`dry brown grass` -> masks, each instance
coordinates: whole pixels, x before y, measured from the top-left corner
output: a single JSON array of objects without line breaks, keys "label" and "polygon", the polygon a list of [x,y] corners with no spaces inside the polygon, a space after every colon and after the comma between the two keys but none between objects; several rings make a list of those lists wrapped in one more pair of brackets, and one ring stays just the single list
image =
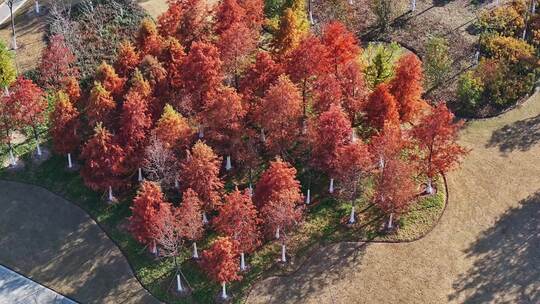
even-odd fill
[{"label": "dry brown grass", "polygon": [[[248,299],[248,303],[480,303],[496,302],[515,303],[538,303],[540,299],[540,272],[537,265],[540,258],[539,238],[540,217],[540,94],[536,94],[522,106],[497,118],[470,123],[462,132],[460,142],[473,150],[464,162],[461,169],[448,175],[449,203],[445,214],[434,231],[422,240],[406,244],[386,244],[340,243],[321,249],[294,275],[287,277],[270,277],[255,285]],[[523,140],[516,143],[516,136]]]},{"label": "dry brown grass", "polygon": [[168,9],[168,7],[167,0],[138,0],[139,5],[145,9],[148,13],[148,14],[157,19],[157,17]]}]

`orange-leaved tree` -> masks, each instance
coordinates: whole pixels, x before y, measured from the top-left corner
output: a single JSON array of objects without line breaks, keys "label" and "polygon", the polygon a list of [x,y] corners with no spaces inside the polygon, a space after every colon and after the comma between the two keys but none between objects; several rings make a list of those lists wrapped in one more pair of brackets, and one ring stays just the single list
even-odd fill
[{"label": "orange-leaved tree", "polygon": [[237,254],[237,243],[228,237],[219,237],[211,244],[209,248],[203,251],[201,264],[206,273],[212,280],[221,284],[222,288],[221,298],[227,300],[228,296],[226,292],[226,284],[233,281],[237,281],[241,279],[241,277],[238,273],[238,267],[236,258]]},{"label": "orange-leaved tree", "polygon": [[58,91],[56,95],[56,100],[54,109],[50,114],[50,125],[49,132],[52,138],[55,152],[59,154],[67,154],[68,162],[68,168],[72,168],[72,161],[71,154],[78,148],[81,141],[79,133],[80,123],[78,110],[74,106],[69,99],[68,95],[62,91]]},{"label": "orange-leaved tree", "polygon": [[221,160],[214,152],[211,147],[200,141],[198,141],[188,153],[187,157],[180,165],[180,184],[183,189],[191,188],[198,196],[202,202],[203,216],[203,223],[207,223],[207,213],[216,209],[220,202],[220,196],[224,185],[219,175]]},{"label": "orange-leaved tree", "polygon": [[238,242],[238,248],[241,257],[240,270],[246,271],[245,253],[252,253],[261,243],[261,236],[259,226],[261,222],[248,190],[241,192],[237,189],[225,196],[224,203],[219,209],[219,215],[214,219],[213,223],[217,231],[228,236],[232,239]]},{"label": "orange-leaved tree", "polygon": [[454,123],[454,116],[443,101],[432,109],[431,113],[423,117],[417,125],[411,131],[412,136],[420,150],[417,159],[419,162],[421,172],[427,176],[427,193],[432,194],[434,191],[432,184],[433,180],[438,173],[445,173],[459,164],[461,160],[468,152],[466,149],[457,143],[458,134],[459,130],[464,123],[460,121]]},{"label": "orange-leaved tree", "polygon": [[391,94],[387,85],[383,83],[378,85],[375,89],[370,95],[365,108],[367,116],[367,120],[372,128],[379,129],[383,128],[385,122],[388,121],[399,124],[399,116],[396,98]]}]

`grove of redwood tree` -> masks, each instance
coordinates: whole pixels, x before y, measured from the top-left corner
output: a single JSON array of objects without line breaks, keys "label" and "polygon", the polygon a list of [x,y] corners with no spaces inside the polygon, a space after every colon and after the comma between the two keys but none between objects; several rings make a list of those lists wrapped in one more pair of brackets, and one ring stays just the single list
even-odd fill
[{"label": "grove of redwood tree", "polygon": [[248,190],[241,192],[237,189],[224,197],[224,204],[218,208],[219,215],[214,219],[213,223],[217,231],[225,235],[238,242],[238,248],[241,257],[240,270],[246,271],[245,257],[245,253],[252,253],[257,247],[261,245],[261,235],[259,228],[261,221],[258,216],[258,213],[251,199],[251,196]]},{"label": "grove of redwood tree", "polygon": [[125,157],[125,152],[110,132],[101,124],[97,124],[94,130],[94,135],[87,141],[82,150],[81,156],[85,163],[81,170],[81,174],[85,185],[95,191],[109,191],[108,196],[108,200],[113,200],[112,189],[122,187],[125,183],[124,176],[125,171],[123,165]]},{"label": "grove of redwood tree", "polygon": [[435,176],[440,173],[445,173],[459,164],[461,159],[469,152],[457,143],[458,133],[463,124],[463,121],[454,122],[454,116],[447,107],[445,103],[441,102],[432,109],[431,113],[423,117],[417,125],[411,131],[412,136],[419,148],[420,153],[415,155],[418,159],[420,170],[427,178],[427,185],[426,192],[432,194],[434,191],[432,183]]},{"label": "grove of redwood tree", "polygon": [[222,285],[222,292],[221,296],[223,300],[228,298],[226,291],[226,284],[230,282],[240,280],[241,277],[238,273],[238,267],[236,258],[237,254],[237,243],[228,237],[219,237],[211,244],[209,248],[203,251],[202,256],[201,264],[207,275],[214,281]]},{"label": "grove of redwood tree", "polygon": [[79,118],[79,113],[78,111],[71,102],[68,95],[62,91],[59,91],[56,96],[56,101],[54,109],[50,114],[50,125],[49,132],[52,138],[54,150],[57,153],[63,155],[67,154],[68,160],[68,168],[72,168],[72,161],[71,154],[79,147],[81,140],[79,133],[79,129],[81,126]]},{"label": "grove of redwood tree", "polygon": [[186,189],[191,188],[198,196],[202,202],[203,216],[203,223],[207,223],[207,213],[216,209],[221,202],[221,195],[224,185],[219,176],[221,160],[213,151],[211,147],[200,141],[198,141],[188,153],[187,157],[180,163],[180,185],[182,189]]},{"label": "grove of redwood tree", "polygon": [[182,202],[180,206],[176,211],[176,217],[178,221],[179,230],[182,237],[187,240],[193,241],[193,257],[198,259],[198,254],[196,241],[202,238],[204,230],[202,219],[202,209],[203,204],[196,192],[189,188],[182,193]]}]

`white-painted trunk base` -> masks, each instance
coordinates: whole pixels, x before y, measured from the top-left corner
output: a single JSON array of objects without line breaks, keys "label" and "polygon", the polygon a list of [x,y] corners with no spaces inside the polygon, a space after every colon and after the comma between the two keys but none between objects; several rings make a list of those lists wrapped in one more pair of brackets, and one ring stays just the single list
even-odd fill
[{"label": "white-painted trunk base", "polygon": [[283,243],[281,250],[282,248],[281,253],[281,262],[285,263],[287,262],[286,255],[286,247]]},{"label": "white-painted trunk base", "polygon": [[179,184],[178,179],[175,179],[174,184],[174,186],[177,190],[179,188]]},{"label": "white-painted trunk base", "polygon": [[275,234],[275,238],[278,239],[280,238],[280,229],[279,226],[276,230]]},{"label": "white-painted trunk base", "polygon": [[208,224],[209,222],[207,216],[205,212],[203,212],[202,215],[202,221],[204,225]]},{"label": "white-painted trunk base", "polygon": [[177,274],[176,277],[176,286],[177,292],[181,292],[183,291],[183,287],[181,282],[181,278],[180,274]]},{"label": "white-painted trunk base", "polygon": [[112,193],[112,188],[113,187],[109,186],[108,193],[108,199],[111,203],[114,199],[113,192]]},{"label": "white-painted trunk base", "polygon": [[203,126],[199,126],[198,132],[198,136],[200,139],[204,138],[204,128]]},{"label": "white-painted trunk base", "polygon": [[329,193],[332,193],[330,194],[334,193],[334,180],[332,177],[330,180],[329,191]]},{"label": "white-painted trunk base", "polygon": [[240,253],[241,260],[240,265],[240,269],[241,271],[245,271],[246,269],[245,259],[245,255],[242,251],[242,253]]},{"label": "white-painted trunk base", "polygon": [[411,10],[412,12],[416,11],[416,0],[412,0],[411,3]]},{"label": "white-painted trunk base", "polygon": [[250,182],[248,189],[249,196],[252,197],[253,195],[253,188],[251,183]]},{"label": "white-painted trunk base", "polygon": [[9,152],[10,156],[10,162],[12,166],[15,166],[17,163],[17,161],[15,157],[12,149],[11,148]]},{"label": "white-painted trunk base", "polygon": [[306,198],[306,199],[305,203],[309,205],[311,201],[310,190],[309,188],[307,191]]},{"label": "white-painted trunk base", "polygon": [[388,229],[393,229],[393,213],[391,213],[389,217],[388,225]]},{"label": "white-painted trunk base", "polygon": [[143,181],[143,177],[142,170],[141,168],[138,168],[138,181],[141,182]]},{"label": "white-painted trunk base", "polygon": [[192,257],[195,259],[198,259],[199,258],[197,246],[195,241],[193,244],[193,253]]},{"label": "white-painted trunk base", "polygon": [[228,156],[226,158],[226,164],[225,168],[228,172],[229,171],[232,169],[231,158],[232,157]]},{"label": "white-painted trunk base", "polygon": [[222,282],[222,293],[221,295],[222,299],[227,299],[228,297],[226,290],[226,283],[224,282]]},{"label": "white-painted trunk base", "polygon": [[350,215],[349,222],[347,223],[351,224],[354,224],[355,222],[355,206],[352,206]]},{"label": "white-painted trunk base", "polygon": [[266,142],[266,138],[265,134],[264,129],[261,129],[261,135],[260,133],[261,137],[261,141],[265,143]]},{"label": "white-painted trunk base", "polygon": [[67,154],[68,164],[68,168],[71,169],[73,168],[72,158],[71,157],[71,153],[69,153]]},{"label": "white-painted trunk base", "polygon": [[35,10],[36,14],[39,14],[40,12],[40,6],[38,1],[35,1]]},{"label": "white-painted trunk base", "polygon": [[41,158],[42,156],[42,151],[38,140],[36,144],[37,154],[38,158]]},{"label": "white-painted trunk base", "polygon": [[435,191],[432,184],[432,180],[430,179],[428,179],[426,190],[426,193],[430,195],[434,194]]}]

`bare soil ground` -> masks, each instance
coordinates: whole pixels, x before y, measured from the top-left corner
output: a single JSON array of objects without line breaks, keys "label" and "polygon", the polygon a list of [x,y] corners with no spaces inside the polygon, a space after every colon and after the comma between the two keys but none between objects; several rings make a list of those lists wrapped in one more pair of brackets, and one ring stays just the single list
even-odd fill
[{"label": "bare soil ground", "polygon": [[394,244],[339,243],[319,250],[304,266],[291,276],[266,278],[254,286],[248,298],[248,303],[490,303],[540,303],[540,206],[540,92],[520,107],[497,118],[469,123],[462,132],[460,142],[468,148],[473,149],[462,165],[462,169],[448,175],[449,201],[446,212],[435,230],[425,238],[412,243]]},{"label": "bare soil ground", "polygon": [[167,0],[138,0],[139,5],[145,9],[148,13],[150,15],[154,18],[157,19],[157,17],[167,10],[168,8]]},{"label": "bare soil ground", "polygon": [[5,265],[59,293],[66,295],[82,303],[159,303],[139,283],[134,276],[125,258],[116,246],[84,211],[73,204],[41,188],[13,182],[0,181],[0,249],[0,264]]}]

